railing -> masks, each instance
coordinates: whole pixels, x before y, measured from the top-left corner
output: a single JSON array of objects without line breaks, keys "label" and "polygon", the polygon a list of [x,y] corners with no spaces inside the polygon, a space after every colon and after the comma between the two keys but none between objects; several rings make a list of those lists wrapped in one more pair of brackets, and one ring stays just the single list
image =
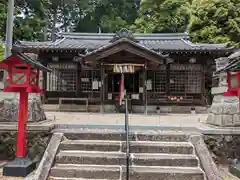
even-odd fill
[{"label": "railing", "polygon": [[129,118],[128,120],[129,115],[128,110],[128,100],[126,97],[125,102],[125,130],[126,146],[126,180],[129,180],[129,168],[130,164],[129,163],[130,156],[129,137]]}]

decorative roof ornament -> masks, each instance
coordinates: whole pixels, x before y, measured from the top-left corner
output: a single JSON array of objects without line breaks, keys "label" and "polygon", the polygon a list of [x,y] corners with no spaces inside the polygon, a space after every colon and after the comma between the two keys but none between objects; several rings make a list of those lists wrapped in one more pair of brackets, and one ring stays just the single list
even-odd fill
[{"label": "decorative roof ornament", "polygon": [[129,30],[125,28],[121,29],[117,32],[116,33],[113,38],[114,39],[110,40],[111,43],[123,38],[126,38],[132,41],[137,43],[139,41],[137,40],[136,40],[132,32]]}]

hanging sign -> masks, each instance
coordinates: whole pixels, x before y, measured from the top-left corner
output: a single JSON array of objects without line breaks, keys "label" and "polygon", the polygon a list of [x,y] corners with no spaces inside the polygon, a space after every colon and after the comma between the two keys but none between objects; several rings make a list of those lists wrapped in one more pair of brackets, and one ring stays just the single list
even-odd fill
[{"label": "hanging sign", "polygon": [[130,64],[114,64],[113,72],[118,73],[134,73],[135,72],[135,68],[134,65]]}]

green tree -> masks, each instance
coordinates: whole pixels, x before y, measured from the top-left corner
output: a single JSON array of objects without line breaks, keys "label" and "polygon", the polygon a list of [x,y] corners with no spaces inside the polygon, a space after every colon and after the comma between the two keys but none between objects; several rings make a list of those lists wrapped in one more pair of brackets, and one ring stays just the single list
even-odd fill
[{"label": "green tree", "polygon": [[100,0],[98,1],[92,1],[92,2],[87,10],[82,11],[82,14],[80,18],[77,22],[76,24],[75,31],[80,32],[97,32],[101,30],[101,32],[115,32],[121,28],[127,28],[131,26],[134,22],[137,16],[138,6],[138,2],[133,0]]},{"label": "green tree", "polygon": [[3,42],[1,40],[0,47],[0,60],[1,62],[4,58],[4,51],[5,51]]},{"label": "green tree", "polygon": [[[42,3],[44,0],[40,1],[26,0],[15,0],[15,10],[14,27],[13,36],[14,40],[42,40],[43,36],[43,34],[42,27],[44,22],[42,16],[43,18],[44,14],[43,11],[44,7]],[[0,35],[4,40],[6,28],[7,12],[7,0],[3,0],[1,1],[0,2],[0,29],[1,27]]]},{"label": "green tree", "polygon": [[211,43],[229,43],[229,45],[234,45],[239,46],[240,44],[240,0],[194,0],[191,7],[191,17],[189,26],[189,30],[192,40],[196,42]]},{"label": "green tree", "polygon": [[184,32],[186,29],[188,24],[190,11],[190,2],[185,0],[142,0],[140,6],[139,15],[135,22],[135,23],[132,27],[133,30],[143,33],[169,33]]}]

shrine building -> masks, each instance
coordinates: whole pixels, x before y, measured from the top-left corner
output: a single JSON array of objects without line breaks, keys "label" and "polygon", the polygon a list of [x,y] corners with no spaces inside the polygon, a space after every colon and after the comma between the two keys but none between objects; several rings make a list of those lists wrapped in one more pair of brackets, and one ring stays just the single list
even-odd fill
[{"label": "shrine building", "polygon": [[231,54],[234,49],[226,47],[226,44],[195,44],[190,41],[188,34],[184,33],[154,34],[134,34],[126,29],[122,29],[116,33],[61,33],[57,34],[56,41],[38,42],[20,42],[14,45],[14,50],[23,53],[33,53],[38,55],[38,60],[44,65],[52,70],[52,73],[44,72],[42,85],[44,90],[43,104],[73,104],[81,106],[86,105],[88,111],[115,112],[118,96],[119,96],[121,73],[124,73],[124,88],[130,100],[131,109],[133,113],[153,113],[158,110],[172,112],[175,106],[181,112],[188,111],[195,107],[205,107],[211,104],[211,98],[212,76],[215,65],[214,59]]}]

